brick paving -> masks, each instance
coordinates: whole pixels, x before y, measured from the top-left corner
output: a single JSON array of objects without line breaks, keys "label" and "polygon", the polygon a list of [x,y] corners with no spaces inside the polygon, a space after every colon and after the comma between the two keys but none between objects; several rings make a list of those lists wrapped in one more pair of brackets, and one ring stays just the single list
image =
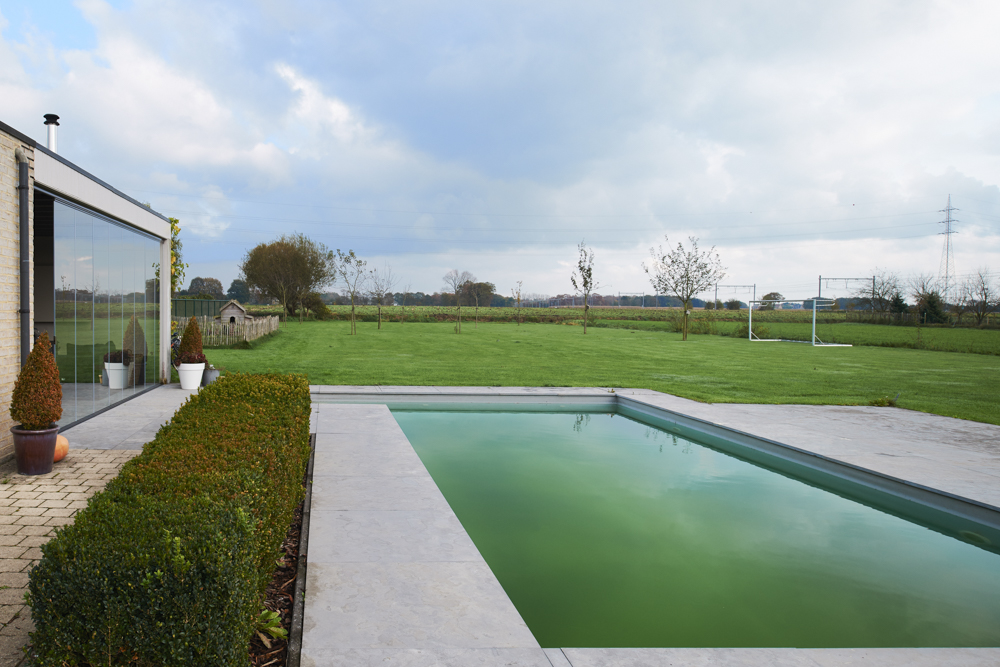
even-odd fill
[{"label": "brick paving", "polygon": [[117,474],[123,464],[141,452],[137,449],[111,450],[71,449],[66,458],[55,465],[51,474],[35,476],[18,476],[13,459],[0,466],[0,667],[16,667],[24,659],[21,649],[29,640],[28,634],[33,628],[29,609],[24,603],[24,595],[27,590],[29,572],[41,557],[41,546],[51,538],[58,527],[72,523],[73,516],[87,504],[87,500]]}]

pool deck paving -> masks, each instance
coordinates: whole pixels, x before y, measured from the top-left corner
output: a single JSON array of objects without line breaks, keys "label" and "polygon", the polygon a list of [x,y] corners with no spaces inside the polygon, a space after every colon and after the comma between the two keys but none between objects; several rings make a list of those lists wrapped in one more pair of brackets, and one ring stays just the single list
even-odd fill
[{"label": "pool deck paving", "polygon": [[999,508],[1000,427],[898,409],[869,407],[705,404],[647,390],[587,388],[377,387],[314,386],[314,423],[317,437],[301,663],[305,667],[333,665],[539,665],[543,667],[641,667],[656,665],[791,665],[822,666],[873,665],[1000,665],[1000,648],[800,649],[790,648],[539,648],[396,423],[385,404],[452,401],[573,403],[631,401],[700,419]]}]

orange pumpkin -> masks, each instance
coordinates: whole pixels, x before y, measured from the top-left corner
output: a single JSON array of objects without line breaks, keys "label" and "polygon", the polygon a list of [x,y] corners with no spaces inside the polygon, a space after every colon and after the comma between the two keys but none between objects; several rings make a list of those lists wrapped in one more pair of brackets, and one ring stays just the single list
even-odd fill
[{"label": "orange pumpkin", "polygon": [[69,446],[68,439],[64,436],[58,435],[55,449],[54,462],[58,462],[65,458],[68,452]]}]

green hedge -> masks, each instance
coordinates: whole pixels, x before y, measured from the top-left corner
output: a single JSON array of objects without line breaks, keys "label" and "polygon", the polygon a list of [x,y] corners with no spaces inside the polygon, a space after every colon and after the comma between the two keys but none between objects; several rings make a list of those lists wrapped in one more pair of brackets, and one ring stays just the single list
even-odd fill
[{"label": "green hedge", "polygon": [[44,557],[30,574],[29,592],[35,631],[31,635],[37,665],[247,666],[249,640],[286,531],[303,496],[302,482],[308,460],[310,403],[307,380],[302,376],[230,374],[195,394],[104,490],[42,549]]}]

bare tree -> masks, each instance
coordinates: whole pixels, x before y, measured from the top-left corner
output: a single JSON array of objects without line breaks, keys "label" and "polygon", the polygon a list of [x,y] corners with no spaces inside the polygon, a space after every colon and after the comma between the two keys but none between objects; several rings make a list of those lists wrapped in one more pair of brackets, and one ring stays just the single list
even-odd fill
[{"label": "bare tree", "polygon": [[402,313],[402,320],[400,321],[405,321],[406,312],[405,308],[407,304],[407,301],[411,293],[411,289],[412,285],[409,283],[407,283],[404,288],[403,294]]},{"label": "bare tree", "polygon": [[938,280],[932,274],[920,274],[910,279],[910,286],[911,292],[916,302],[917,318],[917,324],[926,323],[924,324],[946,323],[948,319],[940,292]]},{"label": "bare tree", "polygon": [[512,288],[511,292],[512,296],[516,303],[516,320],[518,327],[521,322],[522,292],[522,287],[523,281],[518,281],[516,288]]},{"label": "bare tree", "polygon": [[345,253],[339,250],[337,252],[340,264],[340,272],[351,301],[351,314],[350,319],[351,327],[351,335],[356,335],[356,317],[355,312],[356,302],[363,292],[367,275],[366,266],[367,262],[358,258],[352,249]]},{"label": "bare tree", "polygon": [[455,296],[458,315],[458,323],[456,327],[456,333],[461,333],[461,297],[464,285],[467,283],[476,281],[475,276],[467,271],[458,272],[455,268],[446,274],[443,278],[446,285]]},{"label": "bare tree", "polygon": [[[664,254],[662,246],[650,249],[652,260],[651,266],[643,265],[645,272],[651,275],[651,283],[658,294],[666,294],[675,296],[683,302],[684,311],[683,322],[683,340],[687,341],[689,315],[692,297],[707,290],[722,280],[725,274],[719,257],[714,246],[705,252],[698,251],[698,238],[690,237],[691,250],[685,249],[682,243],[678,243],[676,248]],[[668,244],[670,238],[664,237]]]},{"label": "bare tree", "polygon": [[966,288],[970,298],[970,309],[978,325],[982,325],[984,320],[992,313],[1000,311],[1000,290],[995,279],[987,268],[981,267],[966,280]]},{"label": "bare tree", "polygon": [[590,308],[589,301],[591,292],[600,286],[593,278],[593,269],[594,253],[592,249],[588,251],[583,240],[578,246],[579,254],[577,268],[571,276],[571,282],[577,294],[582,294],[584,302],[584,335],[587,332],[588,314]]},{"label": "bare tree", "polygon": [[377,306],[378,312],[378,329],[381,329],[382,317],[382,308],[385,304],[386,300],[392,298],[392,291],[399,279],[393,274],[390,266],[386,263],[381,270],[376,268],[370,271],[367,279],[367,283],[370,289],[372,299]]},{"label": "bare tree", "polygon": [[899,276],[891,271],[875,268],[872,283],[857,287],[853,295],[861,304],[868,307],[872,312],[873,316],[877,314],[882,317],[886,317],[891,310],[894,296],[901,292],[901,282]]}]

